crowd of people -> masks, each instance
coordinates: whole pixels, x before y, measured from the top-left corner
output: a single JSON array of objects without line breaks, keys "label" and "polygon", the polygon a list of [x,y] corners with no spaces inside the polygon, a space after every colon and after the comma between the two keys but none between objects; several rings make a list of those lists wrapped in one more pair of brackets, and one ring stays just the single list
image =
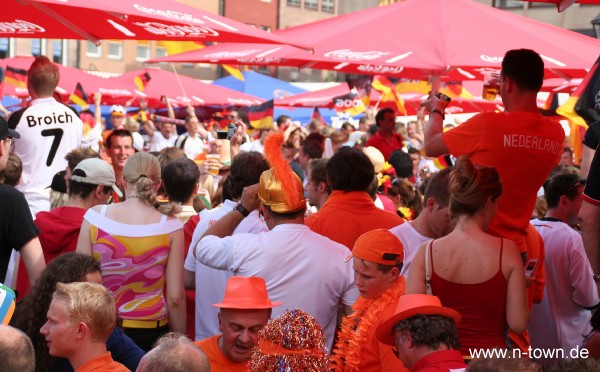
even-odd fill
[{"label": "crowd of people", "polygon": [[0,281],[15,289],[18,301],[9,326],[0,326],[0,371],[249,371],[364,371],[557,370],[574,366],[598,370],[600,353],[600,299],[597,285],[600,281],[600,158],[596,151],[599,125],[590,125],[581,170],[575,167],[560,124],[540,114],[535,101],[545,73],[542,59],[533,50],[508,50],[502,62],[500,94],[507,111],[481,113],[459,125],[446,123],[442,100],[430,94],[416,120],[404,126],[397,123],[394,110],[386,108],[336,130],[317,119],[304,126],[283,115],[266,127],[248,128],[241,111],[230,110],[224,124],[231,124],[229,133],[202,124],[191,106],[180,121],[166,99],[167,116],[161,116],[144,105],[135,113],[117,104],[111,108],[110,129],[103,131],[99,94],[95,96],[95,110],[78,112],[52,98],[59,78],[56,66],[44,57],[37,57],[27,73],[31,104],[0,121],[0,219]]}]

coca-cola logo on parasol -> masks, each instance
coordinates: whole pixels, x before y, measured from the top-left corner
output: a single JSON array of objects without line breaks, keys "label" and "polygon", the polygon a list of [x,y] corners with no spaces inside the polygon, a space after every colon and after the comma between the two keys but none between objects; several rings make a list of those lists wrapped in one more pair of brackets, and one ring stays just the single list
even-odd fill
[{"label": "coca-cola logo on parasol", "polygon": [[194,17],[193,15],[170,10],[165,10],[149,8],[139,4],[133,4],[134,8],[142,12],[153,15],[158,15],[162,16],[166,18],[172,19],[186,23],[196,23],[205,24],[206,22],[200,19]]},{"label": "coca-cola logo on parasol", "polygon": [[16,19],[14,22],[0,22],[0,33],[15,34],[23,34],[44,33],[46,30],[42,27],[33,23],[22,20]]},{"label": "coca-cola logo on parasol", "polygon": [[502,56],[491,56],[483,55],[484,54],[480,55],[480,59],[484,61],[485,62],[496,64],[498,64],[502,62],[503,58]]},{"label": "coca-cola logo on parasol", "polygon": [[156,22],[133,22],[133,24],[141,27],[152,34],[170,37],[180,37],[184,36],[191,37],[218,36],[220,34],[213,29],[205,26],[185,25],[168,25]]},{"label": "coca-cola logo on parasol", "polygon": [[262,103],[262,102],[256,100],[252,100],[240,98],[241,99],[235,98],[227,98],[227,101],[235,105],[256,105]]},{"label": "coca-cola logo on parasol", "polygon": [[339,60],[348,60],[352,61],[365,60],[374,60],[386,55],[390,54],[389,52],[375,51],[353,51],[350,49],[342,49],[328,52],[324,54],[325,57],[332,58]]},{"label": "coca-cola logo on parasol", "polygon": [[249,57],[251,58],[238,58],[236,61],[241,64],[265,64],[276,63],[280,63],[284,60],[283,59],[274,57],[253,58]]},{"label": "coca-cola logo on parasol", "polygon": [[401,66],[394,66],[378,65],[364,64],[359,66],[358,65],[357,70],[362,72],[377,73],[387,73],[398,74],[402,72],[404,68]]},{"label": "coca-cola logo on parasol", "polygon": [[213,58],[217,59],[228,58],[234,58],[243,57],[254,54],[261,51],[260,49],[247,49],[249,50],[233,51],[227,51],[217,52],[206,54],[203,56],[206,58]]}]

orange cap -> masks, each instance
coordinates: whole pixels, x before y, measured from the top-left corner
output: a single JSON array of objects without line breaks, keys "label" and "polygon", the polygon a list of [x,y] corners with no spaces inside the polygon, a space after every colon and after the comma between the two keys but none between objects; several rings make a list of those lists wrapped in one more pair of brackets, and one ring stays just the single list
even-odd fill
[{"label": "orange cap", "polygon": [[268,295],[265,280],[260,277],[247,277],[235,276],[228,279],[223,300],[221,303],[213,304],[213,306],[221,308],[242,309],[269,309],[273,307],[281,305],[281,302],[271,302]]},{"label": "orange cap", "polygon": [[356,241],[351,255],[346,258],[347,261],[354,257],[370,262],[386,265],[394,266],[403,262],[404,256],[404,249],[400,240],[392,233],[388,230],[384,229],[375,229],[360,236]]}]

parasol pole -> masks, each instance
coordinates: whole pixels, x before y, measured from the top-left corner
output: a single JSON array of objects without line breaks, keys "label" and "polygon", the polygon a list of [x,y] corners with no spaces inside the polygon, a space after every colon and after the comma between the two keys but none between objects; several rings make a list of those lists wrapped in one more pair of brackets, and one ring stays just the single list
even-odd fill
[{"label": "parasol pole", "polygon": [[183,94],[186,99],[190,100],[188,96],[177,72],[175,68],[174,63],[171,62],[170,64],[174,73],[179,86]]}]

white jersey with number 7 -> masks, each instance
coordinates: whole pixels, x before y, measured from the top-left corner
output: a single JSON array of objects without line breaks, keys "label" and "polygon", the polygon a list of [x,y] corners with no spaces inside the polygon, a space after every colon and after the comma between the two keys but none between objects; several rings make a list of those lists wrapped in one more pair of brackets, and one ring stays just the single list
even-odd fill
[{"label": "white jersey with number 7", "polygon": [[65,155],[72,150],[80,146],[83,132],[83,125],[77,114],[69,107],[51,98],[34,99],[29,107],[14,112],[9,118],[9,127],[18,131],[21,138],[15,141],[14,153],[20,158],[23,164],[22,180],[17,187],[25,195],[34,218],[37,212],[50,209],[49,191],[48,187],[56,173],[65,169],[67,165]]}]

